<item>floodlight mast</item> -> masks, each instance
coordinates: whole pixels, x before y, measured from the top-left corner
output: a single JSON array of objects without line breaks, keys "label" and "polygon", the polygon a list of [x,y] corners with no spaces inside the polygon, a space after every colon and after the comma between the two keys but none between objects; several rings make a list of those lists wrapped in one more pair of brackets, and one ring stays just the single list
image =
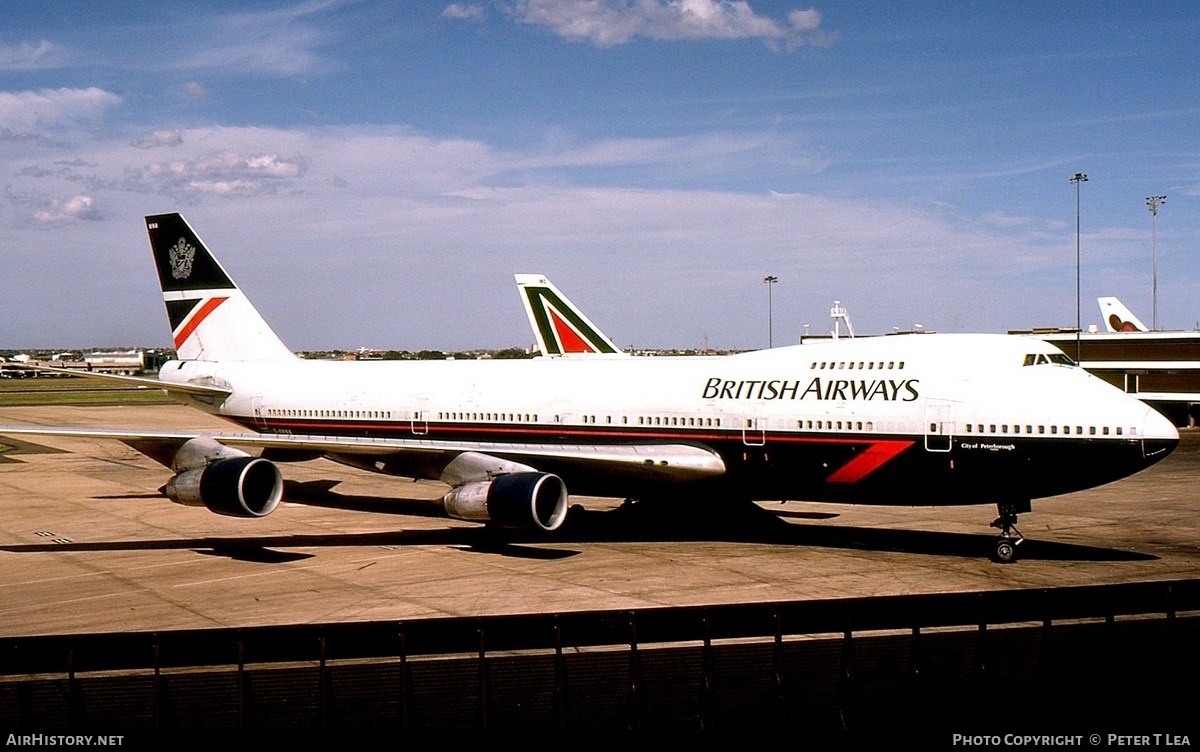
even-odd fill
[{"label": "floodlight mast", "polygon": [[1080,195],[1079,184],[1088,180],[1087,174],[1081,173],[1074,173],[1068,181],[1076,186],[1076,290],[1076,363],[1080,362],[1081,358],[1080,334],[1081,330],[1080,283]]},{"label": "floodlight mast", "polygon": [[773,312],[772,289],[773,285],[778,282],[778,277],[774,275],[768,275],[763,278],[763,282],[767,285],[768,293],[768,348],[773,347]]},{"label": "floodlight mast", "polygon": [[1159,206],[1165,202],[1165,195],[1155,195],[1147,197],[1146,202],[1152,217],[1152,329],[1157,331],[1157,278],[1156,245],[1156,219]]}]

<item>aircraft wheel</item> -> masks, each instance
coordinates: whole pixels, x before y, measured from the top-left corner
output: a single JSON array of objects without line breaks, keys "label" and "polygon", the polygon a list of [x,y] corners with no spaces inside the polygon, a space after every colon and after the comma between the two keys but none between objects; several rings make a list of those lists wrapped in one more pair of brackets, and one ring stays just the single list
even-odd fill
[{"label": "aircraft wheel", "polygon": [[999,538],[996,543],[993,554],[994,560],[1000,563],[1011,563],[1016,561],[1017,557],[1017,548],[1014,541],[1008,538]]}]

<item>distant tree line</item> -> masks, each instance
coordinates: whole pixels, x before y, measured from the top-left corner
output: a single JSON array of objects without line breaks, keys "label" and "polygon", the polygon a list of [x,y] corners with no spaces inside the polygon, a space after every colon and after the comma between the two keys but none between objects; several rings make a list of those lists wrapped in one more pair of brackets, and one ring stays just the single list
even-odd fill
[{"label": "distant tree line", "polygon": [[340,350],[324,351],[308,351],[299,353],[303,357],[309,359],[345,359],[394,361],[401,360],[440,360],[511,359],[526,359],[536,356],[520,348],[505,348],[496,350],[460,351],[449,352],[429,349],[421,350],[415,352],[391,349],[384,351],[344,351]]}]

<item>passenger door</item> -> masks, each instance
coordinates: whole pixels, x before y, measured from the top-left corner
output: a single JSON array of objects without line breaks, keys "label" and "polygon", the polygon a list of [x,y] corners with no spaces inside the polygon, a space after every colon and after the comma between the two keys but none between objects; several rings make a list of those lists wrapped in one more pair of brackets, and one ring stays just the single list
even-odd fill
[{"label": "passenger door", "polygon": [[952,447],[954,428],[954,410],[953,403],[941,400],[929,400],[926,406],[924,430],[924,442],[926,450],[932,452],[950,452]]}]

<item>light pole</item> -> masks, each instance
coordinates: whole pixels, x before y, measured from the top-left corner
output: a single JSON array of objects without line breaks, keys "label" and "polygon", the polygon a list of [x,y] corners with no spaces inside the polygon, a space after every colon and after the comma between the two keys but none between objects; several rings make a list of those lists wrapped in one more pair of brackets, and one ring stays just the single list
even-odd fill
[{"label": "light pole", "polygon": [[768,293],[768,348],[772,347],[773,343],[773,312],[772,289],[773,285],[778,281],[778,277],[774,275],[768,275],[764,277],[763,282],[767,285]]},{"label": "light pole", "polygon": [[1152,217],[1152,330],[1157,330],[1157,282],[1156,259],[1156,218],[1158,209],[1161,204],[1165,202],[1165,196],[1161,195],[1156,195],[1147,197],[1146,202]]},{"label": "light pole", "polygon": [[1076,189],[1076,305],[1076,363],[1080,362],[1080,334],[1081,330],[1080,301],[1080,193],[1079,184],[1088,180],[1087,175],[1083,173],[1075,173],[1070,177],[1069,182],[1075,185]]}]

